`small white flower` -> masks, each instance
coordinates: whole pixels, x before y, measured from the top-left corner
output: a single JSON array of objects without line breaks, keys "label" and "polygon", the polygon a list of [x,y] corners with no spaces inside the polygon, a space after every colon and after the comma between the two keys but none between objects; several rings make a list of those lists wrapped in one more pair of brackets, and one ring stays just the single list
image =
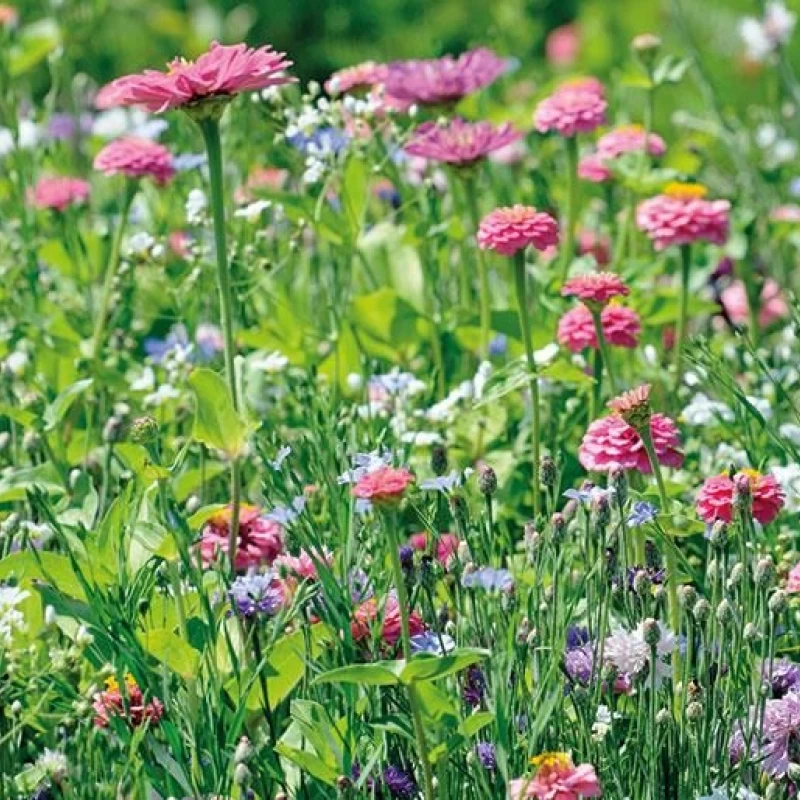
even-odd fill
[{"label": "small white flower", "polygon": [[284,355],[278,351],[273,351],[269,353],[257,354],[251,358],[250,365],[253,370],[266,372],[272,374],[282,372],[289,363],[289,359]]},{"label": "small white flower", "polygon": [[352,392],[356,392],[360,391],[363,386],[363,379],[361,375],[357,373],[350,373],[347,375],[346,382],[348,387]]},{"label": "small white flower", "polygon": [[66,757],[63,753],[45,748],[43,752],[36,760],[36,765],[44,772],[45,776],[57,784],[63,781],[68,772],[68,762]]},{"label": "small white flower", "polygon": [[185,210],[187,222],[192,225],[198,225],[202,223],[204,214],[207,207],[207,199],[205,194],[201,189],[195,188],[189,192],[185,205]]},{"label": "small white flower", "polygon": [[764,18],[760,20],[753,17],[746,17],[741,20],[739,26],[740,36],[744,44],[747,57],[751,60],[760,63],[766,61],[779,46],[788,42],[792,35],[796,22],[796,15],[787,9],[784,3],[777,1],[767,3]]},{"label": "small white flower", "polygon": [[16,607],[30,596],[29,592],[18,587],[6,586],[0,586],[0,642],[7,648],[11,648],[13,632],[21,632],[25,630],[26,624],[24,614]]},{"label": "small white flower", "polygon": [[159,407],[172,400],[180,398],[180,393],[175,387],[168,383],[164,383],[159,386],[156,391],[146,395],[143,400],[144,405],[148,407]]},{"label": "small white flower", "polygon": [[723,403],[712,400],[703,393],[699,393],[694,396],[689,404],[683,410],[681,417],[685,424],[692,426],[705,426],[715,422],[731,422],[735,419],[733,412]]},{"label": "small white flower", "polygon": [[126,250],[128,254],[140,256],[144,256],[149,254],[152,248],[155,243],[155,239],[147,231],[140,231],[135,233],[128,238]]},{"label": "small white flower", "polygon": [[[30,120],[20,120],[18,129],[20,149],[31,149],[35,147],[39,140],[39,129],[37,125]],[[9,128],[0,128],[0,157],[4,156],[11,152],[15,146],[13,134]]]},{"label": "small white flower", "polygon": [[534,352],[534,361],[536,365],[540,367],[545,366],[552,362],[557,356],[559,352],[559,346],[557,343],[553,342]]},{"label": "small white flower", "polygon": [[258,200],[238,209],[234,212],[234,216],[238,218],[242,218],[251,223],[255,223],[260,219],[263,212],[272,206],[271,202],[267,200]]},{"label": "small white flower", "polygon": [[152,391],[155,387],[155,374],[153,368],[149,366],[146,366],[137,377],[136,377],[129,381],[131,391],[138,392],[144,391],[147,392]]},{"label": "small white flower", "polygon": [[5,368],[13,374],[13,375],[18,377],[23,375],[29,363],[29,357],[27,353],[17,350],[15,350],[9,354],[5,360]]},{"label": "small white flower", "polygon": [[786,496],[786,510],[791,513],[795,513],[800,511],[800,465],[796,464],[791,464],[787,466],[773,466],[770,471],[783,488]]}]

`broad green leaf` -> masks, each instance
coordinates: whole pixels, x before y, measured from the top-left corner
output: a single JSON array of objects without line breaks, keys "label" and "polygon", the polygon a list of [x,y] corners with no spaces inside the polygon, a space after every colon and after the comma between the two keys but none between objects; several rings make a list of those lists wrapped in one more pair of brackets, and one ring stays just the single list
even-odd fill
[{"label": "broad green leaf", "polygon": [[68,412],[75,400],[93,384],[93,379],[87,378],[76,382],[60,393],[55,399],[45,410],[43,416],[46,431],[50,431],[56,428]]},{"label": "broad green leaf", "polygon": [[540,376],[544,379],[559,383],[564,383],[582,385],[591,385],[593,382],[593,378],[586,374],[582,369],[571,363],[559,360],[543,368],[540,372]]},{"label": "broad green leaf", "polygon": [[61,493],[65,491],[55,467],[50,461],[36,466],[17,470],[5,475],[0,481],[0,502],[8,502],[24,500],[28,491],[35,488],[40,490],[50,495]]},{"label": "broad green leaf", "polygon": [[402,682],[407,684],[418,681],[427,681],[439,679],[459,672],[489,656],[489,651],[481,649],[471,648],[457,650],[451,654],[443,656],[438,656],[427,654],[419,654],[413,657],[402,669],[399,676]]},{"label": "broad green leaf", "polygon": [[166,468],[154,465],[147,450],[143,445],[130,442],[123,442],[115,445],[115,453],[136,476],[145,484],[151,484],[156,481],[169,479],[169,472]]},{"label": "broad green leaf", "polygon": [[9,69],[12,77],[18,77],[34,68],[59,46],[61,39],[61,33],[55,21],[51,18],[45,18],[22,28],[15,44],[10,50]]},{"label": "broad green leaf", "polygon": [[160,629],[146,630],[139,635],[139,639],[145,649],[158,660],[164,663],[173,671],[187,679],[196,676],[200,660],[200,653],[196,650],[185,640],[169,629],[162,628]]},{"label": "broad green leaf", "polygon": [[222,377],[208,369],[197,369],[189,376],[189,383],[195,393],[196,409],[193,433],[194,438],[210,447],[223,451],[231,458],[238,458],[243,452],[247,438],[247,427],[234,408],[229,389]]},{"label": "broad green leaf", "polygon": [[494,720],[494,715],[489,712],[479,712],[470,716],[461,724],[460,729],[461,733],[468,738],[473,736],[489,724]]},{"label": "broad green leaf", "polygon": [[337,683],[354,684],[368,686],[395,686],[401,683],[401,674],[406,666],[406,662],[401,660],[383,661],[365,664],[352,665],[334,669],[320,675],[315,679],[314,683]]},{"label": "broad green leaf", "polygon": [[368,199],[369,168],[366,160],[361,154],[351,154],[345,167],[342,188],[342,197],[350,234],[350,240],[355,243],[362,226]]},{"label": "broad green leaf", "polygon": [[85,599],[83,588],[66,555],[49,552],[18,551],[7,556],[0,561],[0,581],[14,577],[18,582],[29,581],[41,581],[50,584],[64,594],[77,599]]}]

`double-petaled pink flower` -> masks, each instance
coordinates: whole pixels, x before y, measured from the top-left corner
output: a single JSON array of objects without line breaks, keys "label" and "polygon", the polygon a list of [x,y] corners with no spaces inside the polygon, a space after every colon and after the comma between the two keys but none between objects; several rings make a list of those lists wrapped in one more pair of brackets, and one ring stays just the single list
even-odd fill
[{"label": "double-petaled pink flower", "polygon": [[752,501],[752,517],[762,524],[767,524],[776,518],[785,501],[785,494],[778,480],[770,474],[763,474],[751,469],[742,469],[732,477],[727,472],[706,479],[698,493],[696,500],[696,510],[701,519],[710,524],[719,519],[730,523],[733,518],[734,491],[737,478],[743,475],[748,484]]},{"label": "double-petaled pink flower", "polygon": [[486,157],[490,153],[519,140],[522,134],[507,123],[496,127],[485,121],[473,123],[467,122],[460,118],[454,118],[444,125],[428,121],[417,127],[405,147],[405,151],[409,154],[440,162],[448,163],[457,166],[467,166],[475,163]]},{"label": "double-petaled pink flower", "polygon": [[603,183],[611,180],[613,174],[606,161],[596,153],[590,153],[580,158],[577,167],[577,175],[582,179],[592,183]]},{"label": "double-petaled pink flower", "polygon": [[[278,522],[266,518],[261,509],[251,505],[243,504],[240,508],[238,528],[238,539],[234,567],[238,572],[264,565],[271,565],[284,548],[284,529]],[[209,567],[223,553],[228,553],[232,510],[229,506],[215,514],[206,522],[201,535],[200,552],[204,567]]]},{"label": "double-petaled pink flower", "polygon": [[[587,471],[608,472],[616,468],[627,470],[635,470],[648,475],[651,471],[651,465],[642,438],[635,428],[627,422],[618,414],[612,414],[591,423],[584,436],[579,449],[579,461]],[[670,467],[679,467],[683,462],[680,435],[676,424],[669,418],[657,412],[650,417],[650,431],[659,464]]]},{"label": "double-petaled pink flower", "polygon": [[553,217],[532,207],[517,204],[512,207],[497,208],[484,217],[480,222],[477,238],[479,247],[484,250],[490,250],[504,256],[512,256],[530,245],[541,252],[558,244],[559,238],[558,224]]},{"label": "double-petaled pink flower", "polygon": [[384,84],[388,76],[389,69],[388,65],[370,61],[366,61],[334,72],[323,85],[329,95],[336,95],[369,90]]},{"label": "double-petaled pink flower", "polygon": [[88,200],[90,193],[90,186],[88,182],[77,178],[57,176],[53,177],[44,177],[39,179],[30,193],[30,201],[37,208],[45,210],[53,210],[62,212],[75,205],[83,204]]},{"label": "double-petaled pink flower", "polygon": [[174,175],[173,156],[166,147],[150,140],[134,137],[125,137],[109,143],[95,157],[93,167],[108,176],[121,175],[131,179],[150,177],[159,185],[167,183]]},{"label": "double-petaled pink flower", "polygon": [[595,272],[576,276],[568,280],[563,286],[561,292],[562,296],[573,296],[585,303],[603,307],[614,297],[629,295],[630,289],[617,274],[609,272]]},{"label": "double-petaled pink flower", "polygon": [[96,98],[96,107],[103,109],[119,106],[141,106],[154,113],[191,105],[213,98],[227,98],[242,92],[258,90],[287,83],[295,80],[284,73],[293,64],[269,45],[258,48],[250,48],[244,43],[228,46],[213,42],[209,50],[194,61],[178,58],[169,63],[167,72],[151,70],[118,78],[101,89]]},{"label": "double-petaled pink flower", "polygon": [[666,144],[660,136],[652,132],[647,133],[643,126],[636,124],[627,124],[613,129],[599,138],[596,145],[597,153],[601,158],[606,160],[615,159],[626,153],[646,151],[649,156],[661,157],[666,151]]},{"label": "double-petaled pink flower", "polygon": [[538,104],[534,114],[535,129],[541,133],[555,132],[564,137],[573,137],[582,133],[590,133],[605,123],[608,104],[603,93],[602,85],[594,79],[586,79],[565,83]]},{"label": "double-petaled pink flower", "polygon": [[706,189],[698,184],[668,184],[663,193],[640,203],[636,213],[637,226],[651,239],[656,250],[661,250],[674,245],[686,245],[703,240],[718,245],[724,244],[728,236],[730,204],[727,200],[705,200]]},{"label": "double-petaled pink flower", "polygon": [[512,800],[581,800],[581,798],[596,798],[602,796],[602,788],[594,768],[591,764],[575,765],[568,753],[543,753],[530,761],[537,769],[532,777],[512,780],[509,785],[509,795]]},{"label": "double-petaled pink flower", "polygon": [[[587,306],[580,304],[560,317],[558,328],[558,342],[576,354],[588,348],[597,350],[599,346],[593,316]],[[623,306],[609,305],[602,309],[600,317],[604,338],[610,345],[625,348],[636,348],[641,332],[641,324],[639,316],[634,310]]]},{"label": "double-petaled pink flower", "polygon": [[[459,539],[455,534],[449,533],[442,533],[436,538],[434,550],[436,558],[443,567],[448,570],[452,568],[456,560],[459,546]],[[428,533],[424,532],[420,532],[412,535],[408,541],[409,546],[418,551],[427,552],[430,546],[430,537]]]},{"label": "double-petaled pink flower", "polygon": [[413,483],[414,477],[412,473],[405,469],[386,466],[365,474],[357,481],[352,490],[352,496],[362,500],[367,500],[376,505],[390,505],[398,503],[402,498],[409,485]]},{"label": "double-petaled pink flower", "polygon": [[[362,603],[354,612],[351,624],[351,633],[354,640],[358,642],[366,639],[370,636],[381,611],[376,600],[372,598]],[[380,635],[383,643],[390,647],[394,646],[400,638],[402,630],[402,625],[399,602],[394,594],[389,594],[383,610],[383,618],[380,631]],[[419,635],[425,631],[425,625],[419,614],[412,610],[409,615],[410,636]]]},{"label": "double-petaled pink flower", "polygon": [[437,59],[398,61],[390,64],[385,82],[387,94],[402,101],[424,105],[449,105],[495,81],[507,68],[507,62],[488,48],[478,48],[462,54],[456,58],[448,55]]}]

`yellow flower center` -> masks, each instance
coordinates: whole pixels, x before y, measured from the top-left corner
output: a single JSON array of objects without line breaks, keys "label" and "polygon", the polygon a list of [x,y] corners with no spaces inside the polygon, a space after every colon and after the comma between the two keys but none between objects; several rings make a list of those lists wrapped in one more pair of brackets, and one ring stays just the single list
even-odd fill
[{"label": "yellow flower center", "polygon": [[672,197],[688,199],[697,199],[704,198],[708,193],[707,189],[703,184],[692,183],[670,182],[664,187],[664,194]]},{"label": "yellow flower center", "polygon": [[562,752],[546,752],[530,759],[530,763],[538,769],[543,769],[566,768],[570,766],[571,762],[570,756],[566,753]]},{"label": "yellow flower center", "polygon": [[[119,691],[119,683],[116,676],[110,676],[105,681],[106,688],[110,691]],[[126,673],[124,677],[124,681],[128,689],[135,688],[137,684],[135,679],[131,673]]]}]

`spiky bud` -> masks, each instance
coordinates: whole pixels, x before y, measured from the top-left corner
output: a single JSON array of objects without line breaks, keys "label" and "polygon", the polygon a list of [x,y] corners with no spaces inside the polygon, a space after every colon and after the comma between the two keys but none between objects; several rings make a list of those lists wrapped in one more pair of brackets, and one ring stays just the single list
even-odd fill
[{"label": "spiky bud", "polygon": [[540,481],[542,486],[548,488],[555,486],[558,479],[558,469],[553,457],[546,455],[540,460]]},{"label": "spiky bud", "polygon": [[129,429],[129,436],[130,440],[136,443],[145,445],[156,441],[159,435],[159,426],[157,421],[151,416],[144,416],[136,418],[132,421]]},{"label": "spiky bud", "polygon": [[643,624],[643,634],[644,640],[651,648],[655,648],[658,644],[661,638],[661,630],[658,621],[652,618],[647,618]]},{"label": "spiky bud", "polygon": [[431,451],[431,470],[438,476],[444,475],[447,471],[448,467],[448,461],[447,450],[445,446],[441,444],[433,444]]},{"label": "spiky bud", "polygon": [[490,497],[494,495],[497,489],[497,477],[493,467],[484,464],[479,470],[478,485],[480,492],[486,497]]}]

